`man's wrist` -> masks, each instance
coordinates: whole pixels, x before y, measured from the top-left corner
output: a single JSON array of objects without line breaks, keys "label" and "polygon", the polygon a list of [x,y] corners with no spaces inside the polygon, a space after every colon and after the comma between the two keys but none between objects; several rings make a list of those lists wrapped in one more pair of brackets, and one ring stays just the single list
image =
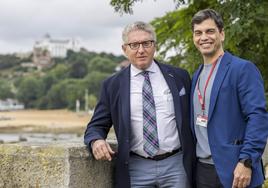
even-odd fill
[{"label": "man's wrist", "polygon": [[249,158],[243,158],[245,159],[241,159],[240,158],[239,163],[242,163],[246,168],[250,168],[251,170],[252,166],[252,160]]},{"label": "man's wrist", "polygon": [[93,145],[96,140],[97,139],[93,140],[90,142],[91,150],[93,146]]}]

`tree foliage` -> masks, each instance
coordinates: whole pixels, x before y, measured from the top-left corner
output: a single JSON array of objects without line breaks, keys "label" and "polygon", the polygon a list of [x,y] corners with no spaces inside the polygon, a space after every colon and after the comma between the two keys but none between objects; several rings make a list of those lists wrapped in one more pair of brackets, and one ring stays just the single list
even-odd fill
[{"label": "tree foliage", "polygon": [[31,76],[29,77],[27,77],[22,80],[18,88],[17,99],[18,97],[19,101],[23,102],[26,107],[29,108],[35,107],[35,102],[40,96],[40,91],[42,91],[42,85],[39,80]]},{"label": "tree foliage", "polygon": [[87,65],[85,61],[77,61],[79,62],[74,62],[71,66],[70,73],[70,77],[75,78],[82,78],[86,76],[88,72],[87,67]]},{"label": "tree foliage", "polygon": [[[116,12],[120,12],[121,14],[126,13],[132,14],[133,12],[132,6],[133,7],[135,3],[139,2],[143,2],[143,0],[111,0],[110,3],[111,6],[113,6]],[[175,2],[177,7],[178,6],[185,4],[188,1],[186,0],[174,0],[174,4]]]},{"label": "tree foliage", "polygon": [[[52,109],[59,109],[64,108],[75,109],[76,101],[79,100],[82,108],[87,104],[87,106],[93,109],[98,97],[101,84],[103,80],[115,72],[115,68],[122,59],[123,56],[115,56],[112,54],[89,52],[85,50],[78,52],[68,51],[66,58],[62,59],[58,58],[54,59],[55,63],[54,67],[41,71],[30,70],[26,72],[20,73],[18,68],[19,66],[12,67],[13,70],[18,70],[14,73],[9,70],[4,69],[2,73],[0,68],[0,99],[4,99],[13,95],[13,90],[16,90],[16,97],[19,101],[24,103],[27,108]],[[11,78],[17,75],[19,76],[13,79],[13,84],[11,80],[1,79],[1,75],[12,74]],[[88,97],[84,96],[88,94]],[[89,100],[86,102],[86,98]]]},{"label": "tree foliage", "polygon": [[102,82],[104,79],[111,75],[111,74],[103,72],[95,71],[93,72],[92,72],[85,77],[84,82],[84,83],[90,94],[92,94],[96,96],[97,97],[99,97],[99,94]]},{"label": "tree foliage", "polygon": [[5,80],[1,79],[0,80],[0,99],[3,100],[8,99],[6,98],[11,98],[15,95],[14,94],[12,91],[11,85],[6,82]]},{"label": "tree foliage", "polygon": [[115,63],[111,60],[107,58],[99,57],[101,56],[97,56],[95,57],[89,62],[88,67],[88,71],[89,73],[97,71],[104,73],[110,73],[110,74],[114,72],[115,70],[115,68],[117,64]]},{"label": "tree foliage", "polygon": [[77,79],[66,79],[62,81],[52,86],[52,87],[47,94],[46,100],[47,102],[47,108],[57,109],[64,108],[74,109],[76,100],[81,100],[84,104],[84,85],[82,85],[82,81]]},{"label": "tree foliage", "polygon": [[9,55],[10,54],[6,55],[0,55],[0,69],[6,69],[18,64],[19,64],[20,60],[19,58],[13,55]]},{"label": "tree foliage", "polygon": [[[158,58],[164,60],[168,63],[185,68],[191,73],[198,67],[202,60],[198,52],[195,48],[192,41],[191,23],[191,19],[196,12],[202,9],[208,8],[212,8],[218,11],[223,17],[225,24],[225,37],[224,48],[234,54],[246,59],[248,59],[256,64],[262,73],[265,83],[266,93],[268,90],[268,49],[268,2],[261,0],[247,0],[243,1],[223,0],[191,0],[187,1],[179,0],[174,0],[174,6],[178,8],[174,11],[168,13],[162,17],[154,20],[152,22],[156,30],[158,41]],[[115,10],[121,13],[132,13],[132,8],[135,3],[143,1],[141,0],[111,0],[110,4],[114,7]]]}]

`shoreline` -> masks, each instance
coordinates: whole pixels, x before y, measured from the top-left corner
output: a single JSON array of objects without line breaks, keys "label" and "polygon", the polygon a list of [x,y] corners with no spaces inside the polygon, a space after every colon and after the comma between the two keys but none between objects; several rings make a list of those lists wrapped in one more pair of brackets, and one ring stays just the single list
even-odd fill
[{"label": "shoreline", "polygon": [[0,111],[0,133],[72,133],[83,134],[88,122],[89,122],[91,116],[85,112],[80,112],[78,113],[67,110],[30,110],[8,111]]}]

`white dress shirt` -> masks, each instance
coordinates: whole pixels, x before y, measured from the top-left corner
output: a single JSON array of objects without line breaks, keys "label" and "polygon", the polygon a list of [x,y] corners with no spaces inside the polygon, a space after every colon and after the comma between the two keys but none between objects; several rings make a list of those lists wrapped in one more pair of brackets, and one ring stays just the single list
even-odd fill
[{"label": "white dress shirt", "polygon": [[[152,87],[153,93],[156,109],[156,119],[157,123],[158,135],[160,149],[157,154],[157,155],[172,151],[180,147],[180,142],[178,132],[176,125],[174,107],[173,98],[169,88],[158,65],[154,62],[152,62],[151,66],[145,70],[149,71],[149,75]],[[130,96],[131,123],[130,147],[131,146],[130,150],[144,157],[148,157],[145,151],[144,153],[143,146],[144,141],[143,138],[143,115],[142,94],[142,90],[144,78],[143,74],[139,74],[143,71],[139,69],[132,65],[131,64]]]}]

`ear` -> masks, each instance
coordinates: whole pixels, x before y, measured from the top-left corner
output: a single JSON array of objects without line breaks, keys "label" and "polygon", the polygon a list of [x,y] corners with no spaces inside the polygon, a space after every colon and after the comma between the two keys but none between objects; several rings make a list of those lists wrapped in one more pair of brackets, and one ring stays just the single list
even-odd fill
[{"label": "ear", "polygon": [[223,28],[221,32],[220,31],[221,38],[221,42],[224,42],[225,38],[225,33]]},{"label": "ear", "polygon": [[121,47],[124,53],[124,55],[127,59],[128,56],[127,55],[127,47],[124,45],[121,46]]},{"label": "ear", "polygon": [[123,45],[121,47],[124,53],[126,52],[126,47],[127,46]]}]

